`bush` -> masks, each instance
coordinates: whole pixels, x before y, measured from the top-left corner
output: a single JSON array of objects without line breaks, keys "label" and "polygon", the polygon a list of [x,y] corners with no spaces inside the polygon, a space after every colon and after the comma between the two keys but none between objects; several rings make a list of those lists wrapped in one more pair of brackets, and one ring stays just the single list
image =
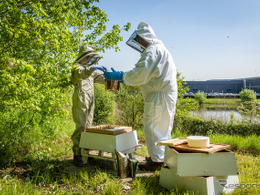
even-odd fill
[{"label": "bush", "polygon": [[[139,86],[134,87],[121,85],[120,87],[120,91],[117,93],[117,97],[116,101],[117,105],[116,115],[117,121],[118,124],[127,125],[131,126],[135,128],[142,128],[143,124],[144,101],[143,98],[141,91]],[[189,90],[188,87],[184,87],[183,84],[183,77],[179,74],[181,73],[177,73],[178,95],[178,97],[176,107],[176,112],[175,116],[174,123],[177,124],[181,123],[182,117],[190,115],[190,110],[192,110],[197,109],[198,105],[196,102],[184,98],[184,94]]]},{"label": "bush", "polygon": [[255,102],[256,100],[256,92],[255,94],[254,90],[247,89],[243,89],[240,93],[240,97],[242,102],[251,101],[251,102]]},{"label": "bush", "polygon": [[[18,161],[24,160],[28,160],[32,154],[38,158],[49,158],[46,156],[51,156],[51,152],[48,148],[52,148],[53,140],[60,140],[64,131],[68,131],[74,128],[70,128],[70,124],[68,124],[69,118],[65,119],[52,117],[44,116],[38,113],[35,113],[24,110],[9,110],[8,112],[4,112],[0,113],[0,154],[1,167],[9,163],[14,163]],[[47,152],[43,151],[46,149]],[[47,145],[45,148],[45,144]]]},{"label": "bush", "polygon": [[238,108],[239,112],[243,113],[243,114],[251,116],[251,118],[255,116],[259,116],[259,110],[257,106],[256,105],[256,94],[253,90],[247,89],[245,89],[240,92],[241,104]]},{"label": "bush", "polygon": [[260,135],[260,124],[256,123],[226,123],[219,121],[206,121],[197,117],[193,117],[189,116],[191,117],[183,117],[182,119],[182,123],[178,125],[179,126],[174,125],[174,129],[178,130],[177,129],[190,135],[208,135],[212,133],[235,135],[240,135],[244,136],[251,135]]},{"label": "bush", "polygon": [[190,99],[188,99],[184,98],[184,94],[188,92],[189,90],[189,88],[187,87],[185,82],[183,82],[183,78],[180,73],[177,73],[178,94],[178,97],[176,107],[176,111],[174,119],[173,129],[176,130],[181,130],[182,128],[183,122],[183,118],[184,118],[191,115],[190,111],[192,110],[196,110],[198,108],[198,104],[197,102]]},{"label": "bush", "polygon": [[134,128],[141,128],[143,125],[143,121],[144,103],[142,94],[139,86],[135,87],[129,86],[125,86],[121,84],[120,89],[120,90],[117,94],[117,100],[116,98],[117,106],[117,118],[117,123],[123,125],[131,126]]},{"label": "bush", "polygon": [[201,106],[204,104],[207,98],[207,97],[206,93],[205,95],[203,91],[199,91],[195,94],[194,98],[195,96],[195,99],[199,104]]},{"label": "bush", "polygon": [[94,117],[93,121],[93,125],[108,124],[113,124],[114,122],[115,101],[115,95],[113,92],[106,90],[105,89],[104,85],[100,84],[94,84],[95,102]]}]

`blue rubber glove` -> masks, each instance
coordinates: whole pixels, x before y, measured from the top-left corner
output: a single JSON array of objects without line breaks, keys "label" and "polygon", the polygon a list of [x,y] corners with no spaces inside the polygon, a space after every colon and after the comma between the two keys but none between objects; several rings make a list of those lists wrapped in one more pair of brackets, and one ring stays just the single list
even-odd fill
[{"label": "blue rubber glove", "polygon": [[105,72],[104,74],[105,80],[120,80],[118,81],[123,82],[123,71],[115,71],[112,67],[112,71],[114,72]]},{"label": "blue rubber glove", "polygon": [[100,70],[104,72],[107,72],[107,68],[103,66],[93,65],[91,67],[93,71],[98,70]]}]

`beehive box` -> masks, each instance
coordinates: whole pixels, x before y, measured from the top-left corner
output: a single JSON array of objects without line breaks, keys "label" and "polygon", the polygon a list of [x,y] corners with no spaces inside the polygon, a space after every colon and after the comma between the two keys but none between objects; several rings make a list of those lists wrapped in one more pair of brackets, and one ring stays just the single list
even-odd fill
[{"label": "beehive box", "polygon": [[207,176],[209,177],[183,177],[177,176],[174,170],[170,169],[166,167],[163,167],[160,172],[160,177],[159,182],[160,186],[161,186],[169,190],[176,189],[180,190],[180,191],[184,190],[184,191],[188,190],[193,191],[197,194],[213,195],[217,195],[223,193],[229,193],[233,191],[234,191],[234,187],[230,188],[229,186],[235,186],[239,183],[238,176],[236,175],[221,177]]},{"label": "beehive box", "polygon": [[165,157],[164,161],[167,166],[175,172],[177,176],[217,176],[238,175],[238,170],[237,165],[234,153],[228,150],[224,150],[210,154],[204,153],[192,153],[190,152],[178,151],[173,148],[166,146],[165,153]]},{"label": "beehive box", "polygon": [[89,149],[104,151],[113,153],[114,151],[115,153],[115,149],[120,152],[123,152],[134,148],[139,145],[138,144],[137,134],[135,130],[116,135],[103,134],[99,133],[87,132],[82,132],[81,135],[80,144],[80,148],[84,148]]}]

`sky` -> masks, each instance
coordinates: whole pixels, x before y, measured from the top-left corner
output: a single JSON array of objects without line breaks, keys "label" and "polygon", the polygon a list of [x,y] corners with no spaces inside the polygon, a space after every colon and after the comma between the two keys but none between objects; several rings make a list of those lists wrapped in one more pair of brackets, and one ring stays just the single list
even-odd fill
[{"label": "sky", "polygon": [[128,71],[133,69],[141,54],[125,44],[129,37],[137,27],[140,22],[144,22],[150,25],[153,29],[158,39],[162,41],[173,57],[178,73],[179,71],[186,81],[200,81],[214,79],[233,79],[260,76],[260,0],[130,0],[101,0],[96,5],[108,14],[109,21],[106,26],[109,31],[114,24],[122,26],[130,22],[132,25],[130,30],[121,34],[124,39],[118,45],[122,51],[106,50],[105,54],[101,53],[103,59],[98,63],[110,69],[112,66],[115,70],[122,71]]}]

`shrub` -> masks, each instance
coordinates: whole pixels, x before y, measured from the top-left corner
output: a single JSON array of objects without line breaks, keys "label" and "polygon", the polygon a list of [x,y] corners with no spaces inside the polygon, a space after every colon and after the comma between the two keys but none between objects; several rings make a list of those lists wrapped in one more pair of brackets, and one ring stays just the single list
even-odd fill
[{"label": "shrub", "polygon": [[206,93],[205,95],[203,91],[199,91],[195,94],[194,98],[195,96],[195,99],[199,104],[201,106],[204,104],[207,98]]},{"label": "shrub", "polygon": [[197,102],[190,99],[188,99],[184,98],[184,94],[188,92],[189,90],[189,88],[187,87],[185,82],[183,82],[183,78],[179,72],[177,75],[178,93],[178,97],[176,107],[176,111],[174,119],[173,129],[176,130],[181,130],[182,128],[183,122],[183,118],[187,117],[185,116],[190,116],[190,111],[198,108],[198,104]]},{"label": "shrub", "polygon": [[124,125],[131,126],[134,128],[141,128],[143,125],[143,118],[144,106],[143,97],[139,86],[135,87],[129,86],[125,86],[121,84],[120,89],[120,90],[117,94],[116,103],[117,101],[117,108],[116,112],[117,116],[117,123],[120,124]]},{"label": "shrub", "polygon": [[[117,98],[116,100],[117,106],[116,113],[117,123],[120,124],[127,125],[131,126],[135,128],[142,128],[143,124],[144,101],[143,98],[141,91],[139,86],[134,87],[121,85],[120,87],[120,91],[116,94]],[[198,104],[194,101],[187,99],[184,98],[184,94],[189,90],[188,87],[184,87],[183,84],[183,77],[179,74],[181,73],[177,73],[178,95],[178,97],[176,107],[176,112],[174,121],[174,125],[177,126],[181,124],[182,118],[182,117],[191,115],[190,114],[189,110],[193,110],[198,108]]]},{"label": "shrub", "polygon": [[[37,113],[30,112],[25,110],[19,110],[9,110],[8,112],[4,112],[0,113],[0,154],[1,167],[9,163],[15,163],[15,162],[28,159],[33,151],[38,158],[46,158],[47,153],[43,153],[42,147],[46,143],[48,144],[48,148],[52,147],[51,144],[53,140],[61,138],[61,136],[66,130],[64,129],[71,129],[67,123],[68,119],[64,119],[46,116],[42,116],[41,114]],[[50,157],[50,151],[48,151],[49,155]]]},{"label": "shrub", "polygon": [[93,121],[93,125],[106,124],[113,124],[114,122],[113,118],[114,120],[115,102],[115,95],[113,92],[106,90],[105,89],[104,85],[100,84],[94,84],[95,102],[94,117]]},{"label": "shrub", "polygon": [[250,101],[255,102],[256,100],[256,92],[255,94],[254,90],[247,89],[243,89],[240,93],[240,97],[242,102]]},{"label": "shrub", "polygon": [[239,112],[243,113],[243,114],[251,116],[251,118],[255,116],[259,116],[259,110],[256,105],[256,94],[253,90],[247,89],[245,89],[240,92],[241,104],[238,108]]},{"label": "shrub", "polygon": [[[212,133],[224,134],[235,135],[240,135],[244,136],[251,135],[260,135],[260,124],[256,123],[226,123],[219,121],[206,121],[197,117],[193,117],[189,116],[191,117],[184,117],[182,118],[181,131],[182,131],[190,135],[208,135]],[[180,123],[179,126],[174,126],[174,128],[179,130],[180,128]]]}]

